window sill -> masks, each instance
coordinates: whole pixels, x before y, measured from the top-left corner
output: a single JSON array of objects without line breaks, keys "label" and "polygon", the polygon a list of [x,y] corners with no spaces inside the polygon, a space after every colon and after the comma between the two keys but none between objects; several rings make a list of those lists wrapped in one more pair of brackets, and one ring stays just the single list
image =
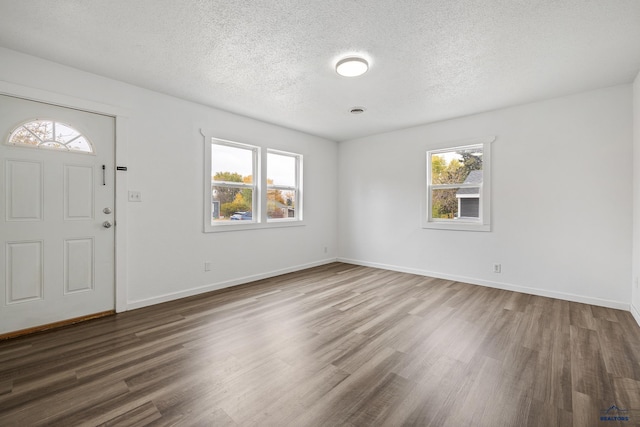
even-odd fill
[{"label": "window sill", "polygon": [[295,220],[283,220],[279,221],[272,221],[265,223],[238,223],[236,220],[232,223],[223,223],[206,227],[204,231],[206,233],[228,232],[261,229],[283,228],[294,227],[299,227],[307,225],[303,221]]},{"label": "window sill", "polygon": [[490,232],[491,228],[490,224],[484,224],[472,222],[454,221],[424,221],[421,228],[428,229],[436,229],[447,230],[466,231]]}]

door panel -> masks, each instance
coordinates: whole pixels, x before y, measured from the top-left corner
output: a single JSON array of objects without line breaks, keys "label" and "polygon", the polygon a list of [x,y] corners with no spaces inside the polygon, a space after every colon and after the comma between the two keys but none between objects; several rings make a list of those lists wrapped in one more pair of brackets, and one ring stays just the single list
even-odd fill
[{"label": "door panel", "polygon": [[94,211],[93,207],[95,198],[93,177],[95,173],[92,167],[88,166],[65,165],[64,199],[65,215],[65,220],[92,220]]},{"label": "door panel", "polygon": [[81,291],[92,290],[94,286],[94,238],[86,238],[84,239],[70,239],[65,241],[65,294]]},{"label": "door panel", "polygon": [[7,242],[7,260],[6,264],[7,268],[7,304],[30,301],[41,300],[43,295],[43,250],[41,241],[29,242]]},{"label": "door panel", "polygon": [[7,221],[42,221],[42,201],[43,197],[42,186],[42,164],[39,162],[32,162],[13,160],[6,160],[6,191]]},{"label": "door panel", "polygon": [[[7,333],[112,310],[115,306],[114,267],[114,228],[103,228],[103,221],[114,221],[114,132],[115,122],[112,117],[6,96],[0,95],[0,176],[5,181],[0,184],[0,212],[4,212],[0,225],[0,334]],[[6,145],[6,142],[12,130],[29,120],[57,120],[80,131],[92,144],[95,153],[90,154],[42,148]],[[108,215],[103,212],[106,207],[112,209]]]}]

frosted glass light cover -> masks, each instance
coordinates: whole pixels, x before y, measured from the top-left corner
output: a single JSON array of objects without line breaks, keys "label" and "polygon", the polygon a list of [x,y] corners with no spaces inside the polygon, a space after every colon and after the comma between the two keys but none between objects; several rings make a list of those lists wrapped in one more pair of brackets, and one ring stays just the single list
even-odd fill
[{"label": "frosted glass light cover", "polygon": [[362,75],[368,71],[368,63],[365,59],[356,57],[350,57],[340,60],[336,65],[336,71],[339,75],[347,77],[354,77]]}]

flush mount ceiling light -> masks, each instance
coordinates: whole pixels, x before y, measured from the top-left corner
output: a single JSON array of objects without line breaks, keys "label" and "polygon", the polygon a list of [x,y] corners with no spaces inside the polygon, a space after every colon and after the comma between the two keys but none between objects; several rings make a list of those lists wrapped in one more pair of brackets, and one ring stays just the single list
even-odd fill
[{"label": "flush mount ceiling light", "polygon": [[361,75],[367,72],[369,65],[367,61],[363,58],[357,57],[348,57],[344,58],[337,62],[336,67],[336,72],[340,75],[346,77],[356,77]]}]

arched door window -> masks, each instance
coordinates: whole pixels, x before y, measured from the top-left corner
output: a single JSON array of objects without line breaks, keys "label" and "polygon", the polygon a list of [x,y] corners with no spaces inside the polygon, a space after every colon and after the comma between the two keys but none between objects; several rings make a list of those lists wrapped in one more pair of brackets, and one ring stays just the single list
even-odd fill
[{"label": "arched door window", "polygon": [[18,126],[11,132],[6,145],[11,145],[38,148],[44,148],[65,151],[93,154],[94,150],[92,145],[88,138],[71,126],[63,123],[51,120],[32,120]]}]

